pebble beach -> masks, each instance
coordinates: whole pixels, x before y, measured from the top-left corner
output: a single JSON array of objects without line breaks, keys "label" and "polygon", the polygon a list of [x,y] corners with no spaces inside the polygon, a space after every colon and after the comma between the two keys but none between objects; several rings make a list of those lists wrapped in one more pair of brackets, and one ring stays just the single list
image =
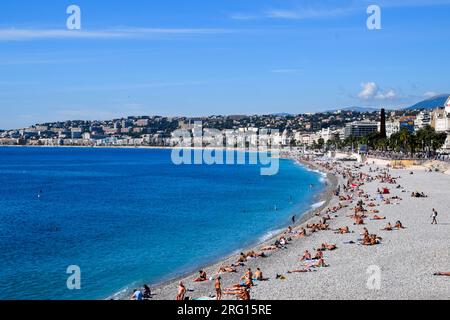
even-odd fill
[{"label": "pebble beach", "polygon": [[[433,275],[438,272],[450,272],[450,175],[439,172],[430,172],[424,167],[393,169],[369,160],[365,164],[308,162],[328,174],[332,189],[339,185],[340,195],[325,195],[324,205],[312,213],[308,213],[290,230],[250,250],[259,253],[264,253],[265,257],[249,258],[241,265],[236,264],[239,256],[230,257],[216,264],[203,268],[209,280],[202,282],[194,282],[198,274],[182,277],[153,288],[152,300],[175,300],[178,283],[182,280],[187,290],[185,297],[196,300],[215,300],[214,281],[220,274],[222,290],[243,282],[242,278],[249,268],[254,272],[259,267],[266,281],[255,281],[249,292],[252,300],[375,300],[379,299],[390,300],[423,299],[450,300],[450,278]],[[300,261],[307,249],[313,256],[322,244],[335,244],[337,249],[323,251],[324,266],[317,267],[311,262]],[[364,228],[381,239],[379,244],[369,246],[361,243]],[[355,207],[361,200],[364,208],[363,224],[354,224]],[[314,232],[306,226],[320,222],[325,218],[327,229]],[[261,250],[274,244],[281,237],[287,238],[287,244],[273,250]],[[392,226],[399,220],[405,229],[383,230],[390,222]],[[342,190],[349,182],[349,174],[357,178],[357,183],[347,190]],[[438,213],[438,225],[431,225],[431,216],[433,207]],[[219,267],[233,266],[235,272],[218,273]],[[348,226],[350,233],[341,234],[333,231]],[[236,300],[238,296],[223,294],[223,300]],[[427,196],[419,198],[411,196],[412,192],[422,192]],[[297,237],[303,227],[307,232],[305,237]],[[378,195],[383,188],[389,189],[389,194]],[[382,177],[389,177],[395,181],[388,183]],[[384,220],[374,220],[373,217],[384,217]]]}]

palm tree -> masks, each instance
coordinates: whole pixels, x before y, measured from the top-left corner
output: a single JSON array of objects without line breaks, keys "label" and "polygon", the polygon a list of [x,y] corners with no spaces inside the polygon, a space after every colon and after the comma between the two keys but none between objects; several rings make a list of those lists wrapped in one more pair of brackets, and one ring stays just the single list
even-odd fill
[{"label": "palm tree", "polygon": [[410,141],[410,137],[411,135],[409,131],[405,129],[404,129],[400,131],[398,139],[403,151],[406,151],[408,146],[408,142]]}]

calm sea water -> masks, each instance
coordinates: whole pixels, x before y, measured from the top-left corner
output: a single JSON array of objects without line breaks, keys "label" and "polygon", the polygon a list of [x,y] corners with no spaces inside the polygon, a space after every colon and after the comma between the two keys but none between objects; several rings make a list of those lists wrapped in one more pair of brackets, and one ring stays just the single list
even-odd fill
[{"label": "calm sea water", "polygon": [[[279,174],[274,176],[260,176],[260,166],[247,165],[243,166],[176,166],[171,163],[170,150],[127,149],[23,148],[0,148],[0,299],[104,299],[124,289],[148,283],[154,284],[200,267],[255,243],[272,232],[289,224],[291,216],[307,211],[314,202],[314,195],[323,188],[320,175],[309,171],[289,160],[281,160]],[[71,264],[81,267],[81,290],[69,291],[66,285],[66,270]]]}]

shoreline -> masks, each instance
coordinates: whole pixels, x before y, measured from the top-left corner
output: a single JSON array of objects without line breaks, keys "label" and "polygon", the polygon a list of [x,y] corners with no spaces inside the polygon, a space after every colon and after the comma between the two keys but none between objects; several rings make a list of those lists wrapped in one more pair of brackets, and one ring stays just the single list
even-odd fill
[{"label": "shoreline", "polygon": [[[308,212],[318,212],[319,216],[306,212],[295,226],[301,225],[310,221],[314,223],[326,216],[325,207],[332,208],[331,219],[327,221],[330,229],[314,232],[307,231],[307,237],[291,239],[285,248],[269,252],[266,258],[250,258],[233,273],[218,273],[219,267],[236,262],[237,254],[204,268],[210,281],[195,283],[196,273],[152,287],[152,300],[174,300],[177,289],[177,281],[183,281],[187,289],[186,297],[195,300],[215,300],[214,280],[217,275],[222,276],[222,289],[241,283],[241,277],[248,268],[260,268],[268,281],[257,281],[251,290],[251,300],[422,300],[426,299],[445,300],[450,298],[450,289],[446,278],[435,276],[435,272],[448,272],[450,257],[448,246],[450,240],[448,208],[450,204],[449,175],[430,171],[423,168],[395,169],[369,163],[353,163],[309,158],[307,162],[299,160],[310,169],[333,174],[340,185],[346,183],[350,175],[359,185],[340,192],[345,199],[334,197],[321,207]],[[313,254],[324,243],[337,245],[336,250],[324,251],[325,266],[310,268],[309,264],[299,260],[307,249]],[[381,242],[375,245],[362,245],[361,240],[364,227],[381,238]],[[363,225],[356,223],[352,217],[360,200],[367,209]],[[394,225],[396,220],[401,222],[405,228],[391,231],[385,229],[388,222]],[[438,225],[432,225],[430,215],[432,207],[439,212]],[[370,283],[374,270],[380,274],[379,286]],[[380,188],[389,188],[390,194],[379,199],[377,195]],[[422,198],[411,197],[411,192],[424,191],[428,197]],[[349,227],[351,233],[332,232],[345,226]],[[236,300],[235,296],[224,295],[223,300]],[[372,218],[375,213],[382,216],[384,220]],[[261,244],[269,244],[277,237],[273,237]],[[386,175],[395,181],[384,181]],[[316,160],[317,164],[307,165]]]},{"label": "shoreline", "polygon": [[[280,158],[289,160],[309,171],[317,172],[318,174],[325,175],[327,185],[323,191],[314,196],[314,201],[309,210],[302,212],[300,217],[295,224],[291,224],[291,227],[295,228],[303,225],[309,222],[316,217],[316,212],[320,212],[332,203],[333,199],[333,192],[337,187],[339,180],[336,176],[317,165],[316,163],[303,160],[294,155],[281,155]],[[244,252],[251,251],[257,251],[258,247],[271,244],[282,235],[287,227],[277,230],[268,230],[267,234],[271,234],[269,237],[261,241],[261,239],[255,240],[254,243],[245,248],[237,249],[236,252],[224,258],[215,259],[201,268],[205,270],[217,269],[224,265],[227,265],[235,261],[239,255],[238,251]],[[193,278],[197,275],[194,267],[189,271],[183,272],[166,280],[151,285],[152,290],[152,294],[162,291],[169,287],[175,286],[181,281],[186,282],[186,279]],[[132,293],[133,288],[127,288],[108,296],[104,299],[127,300]],[[313,206],[320,203],[320,206],[315,207]]]}]

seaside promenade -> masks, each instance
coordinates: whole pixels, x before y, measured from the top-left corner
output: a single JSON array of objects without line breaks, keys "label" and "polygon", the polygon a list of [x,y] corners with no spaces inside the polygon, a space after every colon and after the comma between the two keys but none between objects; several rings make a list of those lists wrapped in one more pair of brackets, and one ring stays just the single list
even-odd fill
[{"label": "seaside promenade", "polygon": [[[371,163],[363,165],[353,163],[320,163],[318,165],[338,178],[340,197],[333,196],[320,211],[296,227],[253,249],[256,253],[264,253],[267,257],[249,258],[239,266],[235,265],[239,257],[235,256],[204,269],[208,280],[200,283],[192,281],[199,275],[193,275],[172,281],[154,289],[152,299],[165,300],[175,300],[178,282],[182,280],[187,290],[186,296],[192,299],[215,299],[214,281],[220,267],[234,265],[235,272],[220,273],[223,289],[243,282],[242,278],[248,269],[260,268],[267,281],[255,281],[249,292],[252,300],[348,299],[356,300],[397,299],[424,299],[443,300],[450,299],[450,282],[448,277],[433,275],[438,272],[450,272],[450,175],[437,172],[430,172],[424,167],[414,167],[410,169],[393,169]],[[321,244],[336,245],[336,249],[323,251],[323,264],[319,267],[314,266],[317,262],[300,260],[307,249],[314,256]],[[378,245],[362,245],[364,229],[380,238]],[[262,250],[281,238],[288,239],[287,244],[268,251]],[[405,229],[382,230],[390,224],[394,226],[399,220]],[[438,225],[433,225],[431,216],[433,207],[438,213]],[[312,231],[310,224],[327,225],[326,230]],[[348,227],[349,233],[337,233],[333,230]],[[424,193],[425,197],[411,197],[413,192]],[[306,229],[306,237],[298,237],[302,227]],[[236,295],[224,295],[223,299],[236,299]],[[389,193],[381,194],[385,188]]]}]

